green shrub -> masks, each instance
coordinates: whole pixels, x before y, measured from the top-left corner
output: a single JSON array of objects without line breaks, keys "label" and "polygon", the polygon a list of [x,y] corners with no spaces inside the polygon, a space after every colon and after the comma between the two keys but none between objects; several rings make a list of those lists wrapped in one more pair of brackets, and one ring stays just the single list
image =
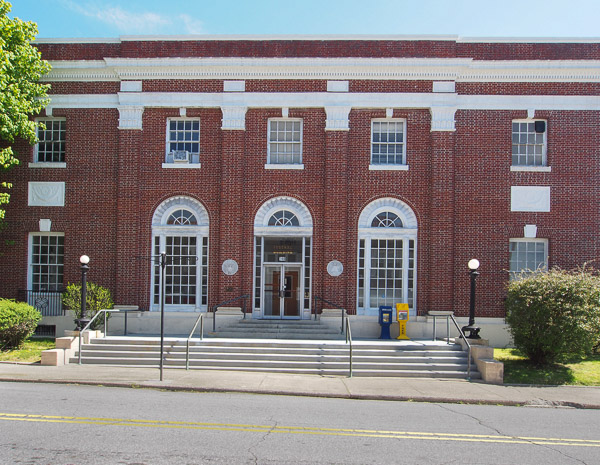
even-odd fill
[{"label": "green shrub", "polygon": [[[86,285],[86,315],[81,315],[81,284],[72,283],[68,285],[63,295],[63,304],[65,308],[74,311],[77,319],[86,318],[91,320],[100,310],[112,308],[114,304],[110,290],[89,281]],[[92,325],[92,329],[96,329],[102,325],[103,321],[96,320]],[[99,320],[103,320],[100,316]]]},{"label": "green shrub", "polygon": [[18,349],[24,341],[34,333],[38,323],[42,317],[41,313],[31,306],[26,303],[20,302],[16,302],[12,300],[0,299],[0,350]]},{"label": "green shrub", "polygon": [[536,365],[548,364],[567,357],[585,355],[597,350],[600,342],[600,277],[584,269],[569,271],[553,269],[547,272],[529,274],[509,283],[506,304],[506,318],[515,346],[529,358]]}]

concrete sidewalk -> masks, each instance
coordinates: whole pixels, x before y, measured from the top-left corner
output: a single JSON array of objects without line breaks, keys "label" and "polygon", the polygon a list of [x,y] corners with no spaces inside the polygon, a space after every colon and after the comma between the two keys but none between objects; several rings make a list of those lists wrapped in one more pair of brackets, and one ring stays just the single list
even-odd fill
[{"label": "concrete sidewalk", "polygon": [[359,399],[504,405],[553,406],[600,409],[600,387],[558,386],[545,386],[541,387],[487,384],[475,381],[417,378],[356,377],[352,378],[328,376],[198,370],[164,369],[161,382],[159,368],[135,368],[95,365],[42,366],[38,364],[17,364],[2,362],[0,366],[0,381],[98,385],[120,387],[141,387],[172,390],[182,390],[204,392],[232,392]]}]

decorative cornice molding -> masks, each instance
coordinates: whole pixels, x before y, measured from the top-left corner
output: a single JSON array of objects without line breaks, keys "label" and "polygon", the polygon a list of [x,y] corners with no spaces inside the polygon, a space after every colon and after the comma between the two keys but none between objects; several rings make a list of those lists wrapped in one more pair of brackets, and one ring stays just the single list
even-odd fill
[{"label": "decorative cornice molding", "polygon": [[49,82],[56,81],[106,81],[170,79],[222,79],[227,81],[253,79],[314,79],[334,81],[353,80],[418,80],[484,82],[600,82],[600,60],[546,60],[492,61],[474,60],[470,58],[106,58],[102,60],[60,61],[51,61],[52,69],[42,80]]}]

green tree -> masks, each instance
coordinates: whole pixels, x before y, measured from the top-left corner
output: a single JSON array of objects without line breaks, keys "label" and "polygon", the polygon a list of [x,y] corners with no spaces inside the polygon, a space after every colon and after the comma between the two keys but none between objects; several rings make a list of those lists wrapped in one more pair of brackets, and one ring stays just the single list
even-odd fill
[{"label": "green tree", "polygon": [[37,26],[34,22],[21,20],[17,18],[12,19],[7,16],[13,6],[4,0],[0,0],[0,140],[0,175],[5,179],[0,179],[0,223],[4,218],[5,212],[3,205],[8,204],[10,195],[7,191],[12,187],[10,182],[6,181],[6,170],[19,163],[17,156],[10,145],[18,138],[26,139],[30,144],[36,143],[36,123],[30,120],[30,116],[37,114],[48,104],[47,92],[50,86],[39,83],[40,78],[50,70],[50,65],[42,59],[39,51],[31,45],[38,31]]}]

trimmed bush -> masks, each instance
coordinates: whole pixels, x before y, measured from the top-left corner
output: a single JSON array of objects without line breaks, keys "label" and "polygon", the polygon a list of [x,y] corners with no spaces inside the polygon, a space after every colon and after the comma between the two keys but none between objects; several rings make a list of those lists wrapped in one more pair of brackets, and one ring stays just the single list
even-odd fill
[{"label": "trimmed bush", "polygon": [[600,277],[584,269],[568,271],[555,268],[549,271],[524,275],[519,279],[510,282],[508,286],[508,295],[506,301],[506,318],[515,346],[537,365],[549,364],[567,357],[587,355],[598,349],[600,341]]},{"label": "trimmed bush", "polygon": [[[77,319],[86,318],[91,320],[100,310],[112,308],[114,304],[110,290],[89,281],[86,285],[86,315],[81,315],[81,284],[72,283],[68,285],[63,296],[63,305],[68,309],[74,311]],[[92,325],[91,329],[97,329],[102,326],[103,321],[95,321]]]},{"label": "trimmed bush", "polygon": [[16,302],[12,300],[0,299],[0,350],[10,350],[19,348],[25,340],[33,334],[38,324],[42,317],[41,313],[31,306],[26,303],[20,302]]}]

